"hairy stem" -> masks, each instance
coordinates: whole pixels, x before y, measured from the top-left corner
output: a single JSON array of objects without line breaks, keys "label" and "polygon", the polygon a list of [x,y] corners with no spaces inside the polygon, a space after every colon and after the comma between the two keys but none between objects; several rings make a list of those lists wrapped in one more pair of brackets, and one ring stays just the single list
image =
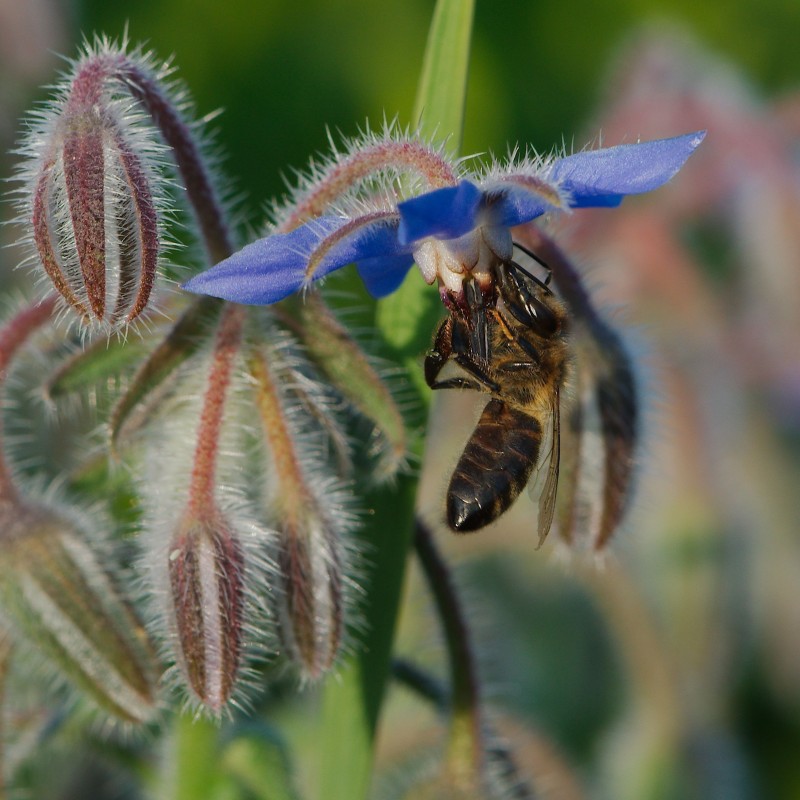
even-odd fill
[{"label": "hairy stem", "polygon": [[404,141],[382,141],[361,149],[334,164],[321,176],[315,180],[312,188],[296,202],[290,213],[278,228],[279,232],[290,231],[310,219],[321,214],[360,180],[386,169],[406,170],[421,177],[429,188],[433,189],[456,184],[457,178],[449,164],[430,145],[408,140]]},{"label": "hairy stem", "polygon": [[[56,295],[49,295],[42,300],[24,308],[11,318],[0,330],[0,394],[11,363],[20,348],[36,330],[51,318],[57,302]],[[2,416],[0,419],[0,499],[16,498],[16,491],[10,471],[4,457]]]},{"label": "hairy stem", "polygon": [[142,68],[133,60],[121,57],[118,72],[134,97],[139,100],[150,115],[172,152],[186,191],[188,199],[196,216],[210,262],[215,264],[233,253],[233,244],[222,206],[199,146],[190,126],[182,118],[179,112],[152,74]]},{"label": "hairy stem", "polygon": [[230,383],[234,360],[240,345],[246,310],[243,306],[228,304],[224,309],[217,332],[211,368],[203,403],[195,448],[190,486],[188,514],[201,519],[215,510],[216,467],[218,458],[220,433],[223,421],[226,397]]}]

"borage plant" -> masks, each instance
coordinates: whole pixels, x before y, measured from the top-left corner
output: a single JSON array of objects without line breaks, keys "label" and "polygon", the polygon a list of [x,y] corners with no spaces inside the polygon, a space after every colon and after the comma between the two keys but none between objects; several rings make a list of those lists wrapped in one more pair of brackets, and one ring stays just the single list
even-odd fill
[{"label": "borage plant", "polygon": [[[266,236],[238,250],[184,94],[168,82],[169,71],[141,51],[100,39],[73,63],[56,97],[31,123],[17,190],[20,227],[45,295],[9,316],[0,333],[0,361],[3,377],[28,341],[48,330],[45,357],[63,359],[50,368],[46,390],[59,412],[63,398],[92,392],[105,425],[104,447],[73,453],[70,469],[46,489],[10,457],[1,461],[3,658],[27,653],[76,706],[92,708],[96,718],[183,736],[183,749],[256,735],[241,722],[257,715],[263,691],[281,665],[305,685],[338,670],[325,693],[322,797],[365,797],[407,546],[412,539],[444,626],[451,664],[451,686],[443,688],[413,665],[398,665],[395,672],[449,712],[449,741],[435,767],[400,789],[415,797],[532,797],[537,775],[525,780],[484,714],[465,616],[427,523],[414,519],[414,479],[407,463],[422,456],[423,438],[411,434],[385,375],[389,346],[366,353],[326,300],[321,278],[351,263],[376,299],[408,291],[412,263],[439,292],[446,315],[424,364],[430,388],[468,388],[490,398],[447,490],[447,521],[455,531],[477,530],[500,516],[537,472],[543,474],[538,529],[540,545],[555,519],[563,541],[603,549],[619,525],[629,500],[639,412],[633,368],[619,337],[595,311],[574,266],[532,220],[546,214],[620,203],[624,196],[657,189],[676,173],[704,136],[697,134],[545,158],[516,153],[503,163],[459,159],[453,151],[461,113],[470,14],[463,4],[442,4],[434,21],[421,97],[427,128],[367,130],[307,173],[273,212]],[[191,219],[211,267],[174,288],[181,269],[167,260],[171,229]],[[200,772],[209,796],[250,796],[213,757]],[[179,759],[168,777],[185,796],[198,777]],[[409,303],[405,314],[430,336],[434,325]],[[136,538],[135,582],[120,563],[130,559],[129,538]],[[409,392],[422,385],[418,358],[405,379]],[[460,54],[445,66],[437,56],[450,47]],[[225,726],[225,738],[207,727],[206,716]],[[265,797],[284,779],[275,766]]]}]

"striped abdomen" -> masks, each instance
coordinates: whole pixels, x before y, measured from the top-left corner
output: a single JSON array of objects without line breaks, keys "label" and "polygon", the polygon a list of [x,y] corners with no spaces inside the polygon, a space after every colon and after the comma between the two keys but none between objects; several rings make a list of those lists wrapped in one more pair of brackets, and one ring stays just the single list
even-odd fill
[{"label": "striped abdomen", "polygon": [[475,531],[495,520],[510,507],[528,481],[537,462],[542,438],[542,426],[538,420],[527,414],[512,408],[500,400],[491,399],[485,408],[473,434],[467,443],[452,476],[447,492],[447,516],[449,527],[458,532]]}]

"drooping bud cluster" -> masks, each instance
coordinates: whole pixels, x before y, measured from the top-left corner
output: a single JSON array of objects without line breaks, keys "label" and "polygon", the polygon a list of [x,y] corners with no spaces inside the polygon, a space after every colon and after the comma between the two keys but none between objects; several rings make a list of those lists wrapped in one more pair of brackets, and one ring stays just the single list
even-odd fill
[{"label": "drooping bud cluster", "polygon": [[[158,663],[147,633],[122,591],[105,555],[103,538],[97,532],[97,522],[67,509],[55,509],[51,502],[36,501],[22,492],[0,448],[0,612],[11,629],[12,640],[38,652],[44,670],[52,681],[77,687],[114,718],[134,724],[151,720],[157,708]],[[52,296],[21,310],[0,329],[0,379],[5,379],[15,353],[52,315],[56,299]]]},{"label": "drooping bud cluster", "polygon": [[[319,342],[320,332],[305,329],[312,324],[289,305],[274,314],[264,310],[257,320],[242,307],[224,305],[221,309],[189,310],[146,362],[112,415],[112,438],[131,444],[123,432],[157,395],[160,409],[145,425],[146,462],[141,481],[146,510],[143,522],[143,556],[165,652],[190,697],[215,715],[250,691],[250,664],[264,655],[283,653],[304,679],[319,679],[336,661],[347,638],[353,581],[352,533],[355,526],[351,495],[344,481],[353,471],[351,444],[339,423],[345,406],[353,411],[362,430],[369,423],[367,456],[385,481],[402,465],[405,444],[402,420],[389,394],[363,354],[330,315],[322,327],[329,335],[337,329],[335,365],[327,361],[333,354]],[[330,372],[334,387],[319,379]],[[332,312],[314,303],[319,316]]]},{"label": "drooping bud cluster", "polygon": [[152,70],[146,58],[137,52],[130,56],[107,42],[100,42],[74,63],[53,100],[34,116],[32,128],[20,152],[26,157],[20,172],[20,224],[26,225],[26,238],[33,250],[29,259],[84,323],[115,328],[135,320],[146,309],[155,285],[159,259],[163,248],[162,221],[166,212],[163,159],[164,149],[130,92],[138,76],[151,76]]},{"label": "drooping bud cluster", "polygon": [[247,478],[242,458],[248,449],[241,381],[237,380],[243,311],[232,306],[224,312],[210,350],[205,348],[176,375],[171,399],[163,398],[163,414],[148,425],[148,455],[142,482],[147,511],[143,525],[143,564],[149,577],[155,616],[168,659],[176,666],[180,681],[193,699],[215,714],[221,713],[242,684],[247,661],[269,643],[270,623],[262,608],[269,594],[266,563],[268,531],[256,523],[243,496]]}]

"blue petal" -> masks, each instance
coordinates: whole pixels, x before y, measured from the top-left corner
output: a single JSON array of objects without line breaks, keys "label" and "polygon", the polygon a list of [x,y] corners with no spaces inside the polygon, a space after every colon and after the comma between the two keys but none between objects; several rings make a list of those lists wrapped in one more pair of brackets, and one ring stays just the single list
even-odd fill
[{"label": "blue petal", "polygon": [[571,207],[604,206],[614,206],[619,204],[623,196],[650,191],[661,186],[674,176],[705,137],[705,130],[672,138],[578,153],[555,162],[548,176],[548,180],[554,180],[571,196]]},{"label": "blue petal", "polygon": [[539,195],[530,190],[512,183],[504,183],[496,188],[492,186],[487,187],[486,196],[486,219],[491,220],[491,224],[512,227],[534,219],[555,207]]},{"label": "blue petal", "polygon": [[383,256],[361,260],[356,264],[359,274],[370,294],[376,298],[382,298],[394,292],[402,283],[408,271],[415,261],[409,253],[392,256]]},{"label": "blue petal", "polygon": [[[265,305],[275,303],[304,286],[309,257],[325,238],[357,220],[323,215],[286,234],[274,234],[253,243],[184,284],[186,290],[244,304]],[[397,217],[392,215],[367,221],[331,247],[319,264],[314,274],[315,281],[352,262],[375,260],[367,268],[370,278],[379,288],[390,285],[392,277],[376,275],[381,270],[388,273],[400,271],[400,282],[408,268],[398,263],[393,257],[409,250],[397,242]]]},{"label": "blue petal", "polygon": [[357,217],[352,220],[353,230],[332,247],[320,263],[320,270],[325,274],[347,264],[372,259],[382,259],[410,252],[412,247],[400,244],[398,237],[398,218],[396,212],[386,212],[383,216],[365,217],[361,223]]},{"label": "blue petal", "polygon": [[398,239],[403,244],[410,244],[429,236],[433,236],[442,239],[455,239],[476,228],[478,212],[481,206],[483,196],[481,190],[472,182],[464,180],[456,186],[442,188],[409,199],[398,204],[401,220],[398,232]]},{"label": "blue petal", "polygon": [[276,302],[298,290],[303,285],[308,255],[324,237],[342,226],[348,220],[336,217],[320,217],[288,233],[271,235],[251,243],[235,254],[189,280],[183,287],[187,291],[208,295],[243,304],[266,305]]}]

